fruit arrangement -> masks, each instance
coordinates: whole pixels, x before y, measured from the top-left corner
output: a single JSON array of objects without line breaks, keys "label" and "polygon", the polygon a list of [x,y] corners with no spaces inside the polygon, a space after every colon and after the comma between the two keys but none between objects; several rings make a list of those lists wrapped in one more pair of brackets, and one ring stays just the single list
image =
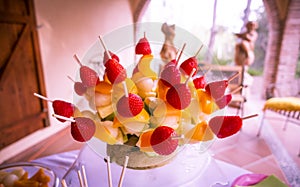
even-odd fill
[{"label": "fruit arrangement", "polygon": [[45,173],[44,169],[41,168],[30,177],[27,171],[21,167],[18,167],[9,172],[5,171],[0,171],[0,186],[2,185],[5,187],[48,187],[48,183],[50,182],[50,177]]},{"label": "fruit arrangement", "polygon": [[120,58],[106,47],[103,39],[99,36],[100,44],[104,49],[103,60],[105,70],[103,75],[99,75],[96,70],[82,64],[76,55],[73,56],[79,65],[80,81],[74,81],[74,91],[79,97],[83,97],[89,104],[89,109],[82,110],[74,104],[59,100],[51,100],[35,93],[35,95],[52,103],[54,111],[53,116],[62,122],[71,121],[71,134],[76,141],[85,142],[94,137],[110,145],[130,145],[136,147],[139,151],[153,155],[169,155],[175,152],[181,145],[198,143],[204,141],[209,141],[215,138],[225,138],[238,132],[242,126],[242,118],[238,116],[216,116],[210,119],[210,114],[227,106],[231,100],[231,94],[226,93],[228,84],[236,75],[224,80],[218,80],[211,82],[206,82],[205,75],[200,76],[197,58],[200,48],[195,55],[179,63],[181,57],[184,50],[185,45],[179,50],[177,58],[164,65],[159,72],[152,70],[151,65],[154,58],[149,41],[145,34],[135,46],[135,55],[139,56],[139,60],[130,76],[120,62]]}]

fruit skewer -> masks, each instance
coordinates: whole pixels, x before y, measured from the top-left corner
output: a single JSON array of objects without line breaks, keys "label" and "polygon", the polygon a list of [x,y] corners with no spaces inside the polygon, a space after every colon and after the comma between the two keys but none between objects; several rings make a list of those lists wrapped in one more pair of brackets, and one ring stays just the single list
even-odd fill
[{"label": "fruit skewer", "polygon": [[[39,94],[35,93],[34,92],[34,96],[52,103],[52,106],[55,114],[68,118],[72,116],[73,116],[75,110],[75,106],[71,103],[65,101],[59,100],[52,100]],[[67,121],[63,119],[58,119],[59,121],[63,122]]]},{"label": "fruit skewer", "polygon": [[96,130],[96,126],[93,120],[89,119],[91,118],[84,117],[66,118],[68,117],[58,115],[56,114],[52,114],[52,116],[58,119],[59,119],[71,122],[71,134],[73,138],[77,141],[81,142],[85,142],[91,139],[94,135]]},{"label": "fruit skewer", "polygon": [[78,82],[73,79],[69,76],[67,76],[74,84],[74,90],[77,95],[81,96],[85,94],[87,90],[87,88],[82,82]]},{"label": "fruit skewer", "polygon": [[196,70],[192,76],[195,76],[198,70],[198,63],[197,56],[203,47],[203,45],[200,46],[200,47],[195,54],[195,55],[185,60],[180,66],[181,71],[185,74],[188,75],[190,75],[193,69],[195,68]]},{"label": "fruit skewer", "polygon": [[97,72],[90,68],[90,67],[83,65],[76,54],[73,55],[73,56],[76,61],[79,65],[80,67],[79,72],[80,70],[80,77],[83,84],[87,87],[91,87],[96,86],[97,82],[99,81],[99,77]]},{"label": "fruit skewer", "polygon": [[219,138],[225,138],[230,136],[238,132],[242,127],[243,122],[241,121],[248,119],[258,116],[258,114],[254,114],[254,115],[247,116],[242,118],[239,116],[216,116],[210,119],[209,121],[209,125],[214,134]]},{"label": "fruit skewer", "polygon": [[99,39],[103,48],[104,48],[106,54],[108,58],[104,65],[105,67],[105,74],[106,74],[109,81],[113,84],[115,83],[119,83],[125,80],[127,76],[126,69],[116,60],[118,59],[112,58],[112,57],[105,44],[101,36],[99,36]]}]

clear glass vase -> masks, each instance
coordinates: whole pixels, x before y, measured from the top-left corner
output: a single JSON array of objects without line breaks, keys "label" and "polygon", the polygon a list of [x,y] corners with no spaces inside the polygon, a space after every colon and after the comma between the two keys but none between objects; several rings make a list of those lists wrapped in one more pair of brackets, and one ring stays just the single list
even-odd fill
[{"label": "clear glass vase", "polygon": [[[127,187],[128,186],[132,187],[137,186],[149,187],[158,186],[198,186],[207,185],[211,186],[217,183],[227,184],[228,180],[218,166],[207,150],[203,151],[203,145],[199,144],[193,144],[186,146],[166,164],[162,166],[149,169],[140,169],[138,170],[127,168],[124,175],[123,186]],[[86,173],[88,185],[92,187],[95,186],[109,186],[108,172],[106,160],[103,155],[100,155],[87,143],[80,151],[76,160],[66,173],[63,178],[66,182],[68,187],[80,187],[80,181],[78,175],[78,171],[84,166]],[[110,163],[112,180],[112,186],[118,186],[122,170],[122,166],[114,162]],[[209,167],[211,176],[207,177],[208,173],[205,173]],[[130,159],[137,159],[128,157]]]}]

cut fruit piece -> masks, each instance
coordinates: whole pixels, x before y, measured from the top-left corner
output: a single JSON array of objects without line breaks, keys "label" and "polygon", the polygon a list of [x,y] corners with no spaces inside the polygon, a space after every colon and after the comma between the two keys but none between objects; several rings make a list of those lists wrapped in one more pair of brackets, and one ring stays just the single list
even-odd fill
[{"label": "cut fruit piece", "polygon": [[145,152],[154,152],[154,151],[151,145],[150,141],[152,134],[154,131],[154,129],[149,129],[141,133],[138,141],[136,145],[137,146],[140,148],[140,151]]},{"label": "cut fruit piece", "polygon": [[109,121],[105,121],[103,122],[96,122],[96,131],[94,137],[98,138],[98,139],[111,145],[119,143],[123,143],[122,136],[118,128],[116,128],[112,127],[113,122]]},{"label": "cut fruit piece", "polygon": [[100,83],[99,81],[95,87],[95,92],[98,92],[104,94],[111,94],[112,90],[112,85],[105,81],[100,81]]},{"label": "cut fruit piece", "polygon": [[112,102],[111,94],[104,94],[97,92],[95,92],[95,96],[94,100],[96,108],[97,107],[101,107],[111,104]]},{"label": "cut fruit piece", "polygon": [[139,62],[138,63],[138,68],[139,72],[140,72],[145,76],[143,77],[148,77],[153,79],[153,80],[157,79],[157,75],[151,68],[151,63],[153,59],[153,55],[145,55],[141,57]]},{"label": "cut fruit piece", "polygon": [[193,128],[185,134],[185,138],[187,142],[188,143],[192,144],[193,143],[199,143],[201,141],[208,141],[213,139],[214,138],[214,134],[213,133],[209,127],[206,121],[203,121],[199,123]]},{"label": "cut fruit piece", "polygon": [[113,108],[111,104],[108,104],[110,105],[99,107],[97,107],[97,110],[101,118],[103,119],[105,118],[114,112]]}]

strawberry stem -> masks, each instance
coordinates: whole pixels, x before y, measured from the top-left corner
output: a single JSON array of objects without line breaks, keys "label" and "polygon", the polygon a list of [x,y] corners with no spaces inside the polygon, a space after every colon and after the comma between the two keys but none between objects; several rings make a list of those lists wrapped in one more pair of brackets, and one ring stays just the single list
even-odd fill
[{"label": "strawberry stem", "polygon": [[34,93],[34,96],[39,97],[41,99],[45,100],[49,102],[53,102],[54,101],[48,98],[43,96],[36,93]]},{"label": "strawberry stem", "polygon": [[230,82],[231,81],[239,75],[239,72],[236,72],[235,74],[228,78],[228,82]]},{"label": "strawberry stem", "polygon": [[241,118],[243,120],[251,118],[258,116],[258,114],[255,114]]},{"label": "strawberry stem", "polygon": [[203,43],[195,54],[194,57],[197,57],[203,47]]},{"label": "strawberry stem", "polygon": [[73,55],[73,56],[77,63],[82,67],[83,66],[81,62],[76,54]]},{"label": "strawberry stem", "polygon": [[187,85],[189,81],[195,72],[196,70],[196,68],[193,68],[190,74],[185,83]]},{"label": "strawberry stem", "polygon": [[122,82],[122,83],[124,91],[126,97],[129,97],[127,86],[125,81]]},{"label": "strawberry stem", "polygon": [[122,187],[124,177],[126,168],[127,168],[129,157],[130,156],[125,156],[125,159],[121,174],[119,181],[118,187]]},{"label": "strawberry stem", "polygon": [[181,49],[178,57],[176,61],[176,67],[178,70],[179,66],[179,63],[178,63],[186,46],[186,43],[184,43]]},{"label": "strawberry stem", "polygon": [[109,59],[113,59],[112,58],[105,44],[101,35],[100,34],[99,38],[102,45]]}]

